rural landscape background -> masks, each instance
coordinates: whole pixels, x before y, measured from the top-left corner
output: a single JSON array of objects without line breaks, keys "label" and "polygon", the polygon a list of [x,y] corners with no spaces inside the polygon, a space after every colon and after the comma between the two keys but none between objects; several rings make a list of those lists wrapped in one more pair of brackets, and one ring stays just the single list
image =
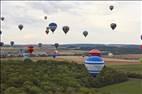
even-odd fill
[{"label": "rural landscape background", "polygon": [[[1,16],[0,39],[1,37],[0,46],[0,74],[1,80],[0,93],[3,94],[141,94],[142,90],[142,33],[141,28],[142,2],[140,1],[70,1],[5,1],[1,1]],[[101,51],[101,57],[105,63],[105,67],[101,71],[96,77],[93,77],[88,71],[85,66],[85,60],[90,57],[89,51],[93,49]]]}]

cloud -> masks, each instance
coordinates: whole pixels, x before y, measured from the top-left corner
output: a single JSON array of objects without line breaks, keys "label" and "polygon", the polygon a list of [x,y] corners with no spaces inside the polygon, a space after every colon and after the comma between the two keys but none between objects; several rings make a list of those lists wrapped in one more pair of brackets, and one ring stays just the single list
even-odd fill
[{"label": "cloud", "polygon": [[[61,2],[55,1],[21,1],[2,1],[2,12],[1,10],[2,16],[6,17],[5,21],[2,23],[2,27],[1,27],[4,32],[4,34],[2,38],[5,42],[9,43],[10,40],[14,40],[18,43],[35,43],[39,42],[48,43],[58,42],[65,43],[131,43],[138,44],[139,42],[139,34],[141,31],[140,26],[141,25],[140,18],[141,20],[140,13],[140,8],[141,6],[138,1],[136,2],[130,2],[128,1],[124,2],[118,1],[120,2],[100,1],[102,2],[96,1],[59,1]],[[54,35],[51,34],[47,35],[45,33],[45,27],[51,22],[55,22],[59,25]],[[61,27],[65,25],[69,25],[70,29],[69,33],[65,37]],[[109,24],[113,22],[116,22],[118,26],[117,27],[115,31],[112,31]],[[87,30],[89,33],[88,37],[85,40],[82,34],[83,30]],[[24,25],[24,29],[20,32],[17,26],[22,23]],[[115,7],[113,11],[109,11],[109,5],[111,5],[112,3]],[[44,19],[45,14],[48,17],[46,21]],[[22,40],[22,38],[20,37],[22,37],[27,40]],[[128,36],[127,38],[124,36]]]}]

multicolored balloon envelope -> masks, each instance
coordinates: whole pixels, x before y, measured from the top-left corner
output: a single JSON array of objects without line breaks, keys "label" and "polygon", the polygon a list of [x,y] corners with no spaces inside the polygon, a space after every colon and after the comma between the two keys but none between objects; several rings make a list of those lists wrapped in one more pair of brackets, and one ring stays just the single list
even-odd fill
[{"label": "multicolored balloon envelope", "polygon": [[96,76],[96,75],[100,73],[103,68],[105,64],[105,63],[101,57],[97,56],[92,56],[88,57],[85,61],[85,66],[90,74],[94,76],[95,78]]}]

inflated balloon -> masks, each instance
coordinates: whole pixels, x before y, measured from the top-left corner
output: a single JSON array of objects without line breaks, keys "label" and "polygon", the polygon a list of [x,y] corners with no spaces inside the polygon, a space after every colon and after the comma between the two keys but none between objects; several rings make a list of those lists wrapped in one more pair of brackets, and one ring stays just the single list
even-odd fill
[{"label": "inflated balloon", "polygon": [[49,32],[49,30],[44,31],[46,32],[47,35]]},{"label": "inflated balloon", "polygon": [[4,46],[4,43],[2,42],[0,42],[0,46]]},{"label": "inflated balloon", "polygon": [[65,34],[67,34],[69,30],[69,26],[63,26],[63,30]]},{"label": "inflated balloon", "polygon": [[12,46],[14,46],[14,41],[11,41],[10,44]]},{"label": "inflated balloon", "polygon": [[19,27],[18,28],[21,30],[23,29],[23,25],[21,24],[17,26]]},{"label": "inflated balloon", "polygon": [[114,23],[111,23],[110,28],[111,26],[112,30],[113,30],[118,26]]},{"label": "inflated balloon", "polygon": [[102,58],[98,56],[92,56],[88,57],[85,61],[85,66],[90,74],[95,77],[100,73],[103,68],[105,64]]},{"label": "inflated balloon", "polygon": [[0,34],[1,36],[2,32],[0,29]]},{"label": "inflated balloon", "polygon": [[44,19],[47,20],[47,16],[45,16]]},{"label": "inflated balloon", "polygon": [[84,31],[83,34],[86,38],[88,34],[88,32],[86,31]]},{"label": "inflated balloon", "polygon": [[4,21],[4,17],[1,17],[1,20]]},{"label": "inflated balloon", "polygon": [[54,45],[56,49],[60,46],[58,45],[60,44],[56,43]]},{"label": "inflated balloon", "polygon": [[142,34],[141,36],[141,41],[142,39]]},{"label": "inflated balloon", "polygon": [[31,55],[34,50],[34,47],[33,46],[29,46],[28,49],[28,51]]},{"label": "inflated balloon", "polygon": [[39,42],[38,47],[42,47],[42,43],[40,43]]},{"label": "inflated balloon", "polygon": [[114,8],[114,6],[112,4],[110,7],[109,5],[109,9],[112,11]]},{"label": "inflated balloon", "polygon": [[56,31],[57,25],[56,23],[55,23],[51,23],[49,24],[49,28],[54,34],[55,29]]}]

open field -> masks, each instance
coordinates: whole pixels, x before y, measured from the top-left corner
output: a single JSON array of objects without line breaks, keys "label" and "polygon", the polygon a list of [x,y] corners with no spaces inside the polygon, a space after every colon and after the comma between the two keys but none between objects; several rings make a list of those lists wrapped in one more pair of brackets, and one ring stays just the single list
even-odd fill
[{"label": "open field", "polygon": [[[35,92],[34,94],[38,94],[44,90],[47,92],[56,91],[65,92],[67,93],[60,93],[61,94],[141,94],[142,90],[142,79],[131,79],[125,82],[120,83],[106,86],[101,88],[97,88],[91,87],[90,88],[82,86],[78,87],[79,84],[88,85],[91,80],[88,79],[88,77],[90,77],[86,71],[85,67],[81,64],[75,64],[61,63],[63,62],[57,63],[52,62],[50,63],[44,63],[45,61],[40,63],[36,63],[32,62],[28,63],[23,63],[19,61],[15,60],[16,61],[9,61],[6,64],[7,60],[2,62],[6,62],[1,65],[2,71],[3,80],[8,79],[8,82],[6,81],[7,84],[11,84],[8,86],[12,86],[3,94],[20,94],[15,92],[25,92],[22,88],[26,89],[22,85],[20,89],[19,87],[19,85],[26,79],[30,80],[25,82],[24,81],[24,86],[27,85],[27,86],[31,85],[34,87],[26,87],[30,89],[30,91]],[[109,64],[108,66],[119,70],[133,72],[141,74],[142,70],[142,64],[137,64],[133,65],[128,64],[122,65],[113,65]],[[40,80],[43,81],[42,85],[38,85],[40,82]],[[55,60],[59,61],[59,60],[63,61],[65,61],[59,58]],[[34,85],[32,84],[31,83],[32,79],[34,81]],[[18,85],[18,87],[15,88],[13,85]],[[62,87],[59,85],[66,86],[66,88],[64,87],[60,88]],[[4,89],[6,86],[2,85]],[[62,91],[62,88],[64,88],[66,89]],[[79,89],[76,91],[75,87]],[[16,93],[11,93],[11,91],[12,91]],[[31,94],[29,93],[23,93],[26,94]],[[69,92],[73,92],[74,93],[69,93]],[[76,93],[76,92],[80,92],[81,93]],[[8,76],[10,77],[7,78],[7,75]],[[48,91],[45,90],[49,89],[48,90]],[[54,94],[54,93],[52,93],[50,94]],[[15,77],[17,78],[12,78]],[[84,81],[86,82],[81,82]],[[89,92],[91,93],[86,93]],[[55,93],[56,94],[59,94],[57,93]]]},{"label": "open field", "polygon": [[142,78],[141,80],[139,79],[133,79],[129,80],[129,81],[118,84],[116,84],[108,86],[98,89],[99,91],[104,93],[105,94],[141,94],[142,90]]},{"label": "open field", "polygon": [[[133,60],[119,59],[113,58],[115,59],[111,58],[103,58],[107,65],[108,64],[139,64],[139,61],[137,60]],[[60,60],[73,61],[79,64],[82,64],[84,61],[86,57],[78,56],[59,56],[54,60]],[[32,57],[31,59],[35,61],[40,60],[45,60],[54,59],[51,57]],[[23,60],[23,58],[21,57],[11,57],[7,58],[1,58],[1,60]]]}]

